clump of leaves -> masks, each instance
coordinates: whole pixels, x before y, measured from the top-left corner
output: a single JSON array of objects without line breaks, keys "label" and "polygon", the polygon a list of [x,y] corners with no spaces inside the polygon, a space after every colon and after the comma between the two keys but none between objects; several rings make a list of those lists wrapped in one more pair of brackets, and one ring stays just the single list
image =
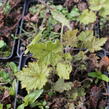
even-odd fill
[{"label": "clump of leaves", "polygon": [[93,31],[87,30],[82,32],[81,32],[79,36],[78,37],[78,38],[81,42],[80,46],[83,48],[89,49],[88,50],[88,51],[93,52],[98,51],[102,49],[101,47],[104,45],[107,40],[107,38],[97,38],[93,35]]},{"label": "clump of leaves", "polygon": [[107,40],[107,38],[97,38],[93,35],[93,31],[89,30],[83,31],[77,36],[78,30],[74,30],[72,31],[67,31],[63,36],[63,45],[67,46],[80,48],[84,48],[91,52],[93,52],[101,50],[103,45],[104,45]]},{"label": "clump of leaves", "polygon": [[58,5],[56,6],[55,6],[58,11],[59,11],[67,17],[65,18],[68,18],[70,20],[76,20],[77,18],[80,14],[79,9],[75,7],[74,6],[70,12],[68,12],[68,9],[63,7],[62,5]]},{"label": "clump of leaves", "polygon": [[67,19],[74,20],[75,20],[79,17],[80,13],[78,8],[74,7],[74,9],[73,7],[70,13],[69,13],[67,17],[69,18]]},{"label": "clump of leaves", "polygon": [[79,99],[84,96],[86,95],[85,90],[85,88],[83,87],[76,87],[74,88],[73,88],[67,92],[66,93],[69,98],[73,100],[75,100]]},{"label": "clump of leaves", "polygon": [[[49,7],[47,7],[47,12],[45,11],[45,7],[39,5],[40,9],[36,9],[36,7],[33,7],[34,10],[30,9],[32,15],[38,12],[39,18],[43,19],[42,25],[44,25],[45,29],[41,31],[38,35],[36,35],[32,42],[28,45],[26,53],[27,52],[33,53],[32,54],[34,58],[36,58],[37,62],[30,63],[28,66],[21,71],[16,74],[17,78],[21,81],[22,88],[26,88],[26,90],[31,94],[24,98],[24,103],[18,109],[23,108],[22,109],[26,106],[33,103],[37,98],[37,94],[29,92],[37,90],[39,94],[38,93],[38,98],[41,94],[39,90],[43,89],[46,84],[48,83],[53,85],[52,90],[56,91],[61,93],[65,91],[71,91],[70,95],[73,100],[77,100],[77,98],[84,96],[85,96],[85,89],[83,88],[78,87],[73,90],[72,89],[72,82],[65,82],[64,79],[69,81],[70,77],[70,73],[72,72],[72,64],[77,63],[78,65],[77,71],[86,70],[86,68],[85,61],[87,57],[86,55],[87,51],[92,52],[94,52],[102,49],[102,47],[106,41],[108,39],[104,38],[97,38],[93,35],[93,31],[88,30],[80,32],[76,28],[75,30],[71,30],[69,18],[71,21],[75,17],[79,16],[78,20],[79,19],[80,23],[87,25],[96,21],[96,14],[92,11],[87,9],[83,11],[81,15],[80,15],[78,10],[77,8],[73,8],[68,16],[67,17],[68,10],[65,9],[61,6],[54,7],[49,9]],[[58,33],[58,35],[62,36],[61,39],[52,40],[48,38],[49,40],[50,41],[46,40],[45,36],[52,38],[49,36],[58,36],[52,34],[53,26],[54,25],[59,24],[57,23],[62,24],[61,30],[61,34]],[[73,48],[78,48],[80,49],[85,47],[86,51],[81,51],[76,54],[73,56],[68,52],[69,53],[64,52],[64,48],[68,48],[66,47]],[[54,83],[51,79],[52,78],[52,74],[54,74],[58,76],[58,80]],[[69,30],[63,35],[64,31],[63,26],[66,26]],[[47,15],[51,17],[49,17],[44,19],[44,17],[45,13],[50,15]],[[46,13],[50,11],[52,13]],[[33,98],[36,97],[35,99]],[[72,63],[71,62],[72,59]]]},{"label": "clump of leaves", "polygon": [[96,14],[94,12],[90,11],[87,9],[85,10],[83,10],[83,11],[79,17],[78,19],[80,22],[81,23],[86,25],[92,23],[96,21]]},{"label": "clump of leaves", "polygon": [[98,11],[100,16],[105,17],[108,15],[109,15],[109,11],[108,13],[109,7],[109,0],[89,0],[89,3],[90,7],[89,8],[94,11]]},{"label": "clump of leaves", "polygon": [[[72,57],[71,57],[70,53],[64,53],[63,50],[63,46],[60,42],[59,40],[54,41],[50,41],[42,42],[40,40],[40,35],[39,33],[29,45],[28,44],[27,51],[30,51],[33,55],[33,57],[37,59],[37,63],[30,63],[28,67],[26,68],[22,68],[24,69],[16,74],[17,78],[21,81],[22,87],[22,88],[26,88],[28,92],[35,89],[41,89],[45,85],[48,80],[49,72],[52,71],[59,76],[59,78],[65,79],[69,79],[70,77],[70,73],[72,70],[71,61]],[[53,66],[49,69],[48,65]],[[27,81],[30,80],[31,80],[31,82]]]}]

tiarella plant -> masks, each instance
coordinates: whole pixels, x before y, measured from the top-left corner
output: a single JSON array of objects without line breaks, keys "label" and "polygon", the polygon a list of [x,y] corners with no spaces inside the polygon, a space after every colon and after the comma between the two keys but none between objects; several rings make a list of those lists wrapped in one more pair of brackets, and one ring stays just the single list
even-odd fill
[{"label": "tiarella plant", "polygon": [[[17,38],[21,38],[23,44],[26,48],[25,55],[31,54],[33,58],[33,62],[29,62],[21,71],[18,71],[17,62],[10,62],[5,65],[0,64],[0,98],[2,98],[0,101],[0,109],[4,108],[9,109],[13,108],[14,99],[12,98],[17,97],[17,105],[19,105],[17,109],[34,108],[45,109],[49,109],[60,108],[71,109],[90,108],[97,109],[107,103],[104,103],[108,95],[104,89],[106,89],[106,85],[104,85],[104,82],[109,82],[109,77],[105,74],[109,69],[109,58],[106,53],[108,53],[109,49],[109,41],[108,37],[109,35],[108,31],[109,15],[109,0],[67,0],[63,5],[59,4],[52,3],[51,1],[64,1],[62,0],[49,0],[45,2],[41,0],[36,4],[35,3],[31,4],[28,13],[24,18],[24,29],[22,30],[22,34],[14,36],[14,31],[17,24],[18,24],[22,9],[21,6],[23,2],[22,0],[15,1],[15,0],[6,0],[0,3],[0,56],[3,57],[9,56],[10,51],[13,44],[11,41]],[[17,84],[16,77],[20,82],[20,88],[19,93],[15,97],[16,91],[15,93],[16,82]],[[15,19],[13,20],[14,15],[16,15]],[[94,92],[95,96],[92,97]],[[21,51],[23,48],[21,46]],[[8,104],[3,104],[8,102]],[[98,103],[100,105],[97,107]],[[12,102],[10,103],[11,98]],[[62,105],[62,107],[59,106]]]},{"label": "tiarella plant", "polygon": [[[29,63],[27,67],[23,68],[22,70],[15,74],[18,80],[20,80],[22,88],[26,88],[28,95],[24,97],[23,104],[18,107],[18,109],[23,109],[27,106],[34,103],[43,92],[48,88],[48,83],[50,86],[50,90],[61,93],[65,91],[71,91],[73,100],[77,99],[77,97],[84,96],[85,94],[84,89],[82,88],[78,88],[78,87],[74,90],[72,90],[73,86],[71,81],[69,83],[71,71],[75,76],[75,72],[77,72],[86,71],[87,67],[87,63],[86,61],[88,58],[87,54],[96,52],[102,49],[102,46],[106,43],[107,39],[108,38],[98,38],[94,36],[94,34],[93,30],[86,30],[72,29],[70,25],[70,20],[73,20],[77,22],[81,25],[81,24],[88,25],[93,23],[96,22],[97,15],[96,11],[99,12],[99,15],[104,17],[104,16],[108,15],[107,11],[104,11],[108,8],[107,7],[106,3],[108,2],[107,0],[103,0],[102,2],[98,0],[89,0],[90,9],[86,9],[81,12],[79,11],[77,7],[72,8],[69,15],[67,10],[67,9],[62,6],[59,6],[47,7],[43,5],[38,5],[38,10],[35,6],[30,9],[31,14],[35,14],[37,12],[39,15],[39,19],[43,19],[45,11],[46,7],[49,14],[49,17],[44,19],[38,33],[27,47],[26,51],[24,52],[26,53],[30,52],[32,55],[36,60],[37,61]],[[88,76],[107,81],[108,82],[109,81],[108,77],[100,72],[95,72],[89,73]],[[53,32],[53,26],[57,24],[61,25],[60,26],[60,31],[56,33],[57,32]],[[51,81],[53,80],[50,78],[54,78],[54,74],[57,77],[55,81]],[[79,52],[75,51],[73,55],[72,50],[74,50],[77,49],[78,51]],[[98,8],[98,3],[100,3],[100,5]],[[43,29],[41,28],[44,27]],[[50,37],[53,36],[52,38]]]},{"label": "tiarella plant", "polygon": [[[51,41],[43,42],[38,42],[34,43],[32,42],[30,45],[29,44],[27,49],[33,54],[33,57],[37,59],[37,62],[30,63],[28,67],[29,68],[22,68],[24,69],[20,72],[19,72],[16,74],[18,78],[21,82],[22,84],[22,88],[26,88],[28,92],[34,89],[42,89],[47,82],[47,80],[49,77],[51,72],[53,72],[59,76],[60,78],[65,79],[69,79],[70,77],[70,73],[72,70],[71,61],[72,57],[71,57],[70,53],[64,53],[64,51],[63,46],[59,40],[54,41],[56,42]],[[36,40],[32,40],[34,41]],[[28,81],[29,80],[31,81]]]},{"label": "tiarella plant", "polygon": [[[16,74],[17,78],[21,81],[22,87],[22,88],[26,88],[28,92],[29,92],[35,89],[41,89],[45,86],[48,81],[49,77],[52,73],[50,72],[52,72],[58,75],[60,79],[68,79],[70,78],[70,74],[72,70],[72,68],[71,61],[78,59],[77,57],[80,53],[82,57],[82,54],[80,52],[76,55],[72,57],[70,53],[64,53],[64,47],[70,46],[69,47],[85,48],[86,50],[87,51],[83,52],[83,57],[85,57],[85,53],[88,52],[92,52],[97,51],[102,49],[101,46],[106,42],[107,38],[96,38],[93,34],[93,32],[88,30],[80,33],[81,34],[77,35],[78,30],[74,30],[72,31],[68,31],[64,34],[62,38],[62,42],[61,42],[58,40],[54,41],[40,42],[40,38],[39,40],[37,40],[38,36],[36,36],[29,46],[28,44],[28,46],[27,50],[31,52],[33,55],[33,57],[37,59],[37,62],[30,63],[29,66]],[[36,42],[35,40],[36,38]],[[79,60],[81,60],[80,58]],[[73,60],[72,59],[73,57]]]}]

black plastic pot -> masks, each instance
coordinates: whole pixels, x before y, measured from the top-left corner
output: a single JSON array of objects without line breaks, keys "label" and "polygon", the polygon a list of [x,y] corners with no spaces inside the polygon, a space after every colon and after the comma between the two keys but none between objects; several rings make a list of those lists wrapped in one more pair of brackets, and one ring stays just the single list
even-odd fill
[{"label": "black plastic pot", "polygon": [[[22,41],[20,39],[16,39],[14,42],[13,49],[12,47],[11,55],[8,57],[0,57],[0,61],[3,62],[8,62],[12,61],[18,64],[18,70],[20,71],[22,68],[23,67],[31,60],[31,54],[26,55],[24,54],[24,50],[21,50],[21,48],[25,46],[22,45]],[[14,34],[18,35],[22,33],[22,30],[24,25],[24,21],[23,17],[26,15],[27,15],[29,7],[29,5],[30,5],[32,1],[28,0],[24,0],[23,6],[22,15],[21,19],[19,19],[19,22],[17,26],[16,33]],[[18,107],[16,106],[17,102],[17,97],[19,86],[19,82],[17,79],[16,87],[16,91],[14,92],[16,92],[15,96],[14,105],[14,109],[15,109]]]}]

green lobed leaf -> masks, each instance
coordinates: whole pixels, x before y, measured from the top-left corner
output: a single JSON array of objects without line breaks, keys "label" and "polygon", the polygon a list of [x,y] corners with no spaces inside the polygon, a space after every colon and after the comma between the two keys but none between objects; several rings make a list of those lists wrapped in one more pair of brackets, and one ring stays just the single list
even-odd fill
[{"label": "green lobed leaf", "polygon": [[78,39],[81,41],[87,41],[85,42],[92,40],[92,39],[94,36],[93,35],[93,31],[87,30],[85,31],[83,31],[79,34]]},{"label": "green lobed leaf", "polygon": [[89,6],[90,4],[89,8],[94,11],[99,11],[99,15],[103,17],[107,17],[105,16],[109,15],[109,10],[108,12],[109,8],[109,0],[89,0]]},{"label": "green lobed leaf", "polygon": [[87,50],[91,52],[97,51],[103,49],[101,47],[104,45],[107,40],[107,38],[97,38],[93,35],[93,31],[87,30],[85,31],[80,33],[80,36],[79,34],[78,38],[81,42],[79,46],[83,48],[89,49]]},{"label": "green lobed leaf", "polygon": [[76,36],[78,32],[78,30],[69,31],[71,30],[68,31],[64,33],[66,34],[63,35],[63,45],[67,46],[76,47],[77,47],[77,43],[78,39],[77,41],[77,36]]},{"label": "green lobed leaf", "polygon": [[96,38],[94,37],[93,41],[92,39],[93,43],[93,48],[92,52],[93,50],[96,51],[103,49],[100,47],[103,46],[107,40],[107,38]]},{"label": "green lobed leaf", "polygon": [[57,83],[54,84],[53,90],[61,93],[65,91],[67,91],[71,89],[72,87],[72,82],[64,82],[64,79],[57,79],[59,80],[55,82]]},{"label": "green lobed leaf", "polygon": [[80,22],[81,23],[85,24],[86,25],[92,23],[96,21],[96,14],[94,12],[90,11],[87,9],[86,10],[82,10],[84,11],[82,12],[78,19]]},{"label": "green lobed leaf", "polygon": [[94,11],[98,11],[103,7],[106,0],[89,0],[90,9]]},{"label": "green lobed leaf", "polygon": [[56,73],[60,78],[65,79],[69,79],[70,78],[70,74],[72,70],[72,68],[71,64],[67,63],[58,63],[56,69]]},{"label": "green lobed leaf", "polygon": [[26,88],[26,89],[28,92],[35,89],[42,89],[43,87],[46,83],[49,75],[49,71],[50,71],[48,67],[44,64],[40,65],[37,65],[39,64],[35,62],[33,63],[29,63],[29,66],[27,68],[23,68],[23,70],[17,73],[16,74],[16,75],[19,81],[20,79],[22,87],[22,88]]},{"label": "green lobed leaf", "polygon": [[107,8],[102,8],[99,13],[100,16],[105,17],[108,15],[109,15],[109,10],[108,12],[109,8],[105,9]]},{"label": "green lobed leaf", "polygon": [[52,65],[56,64],[59,59],[60,61],[61,55],[63,52],[63,48],[59,41],[58,40],[54,42],[50,41],[44,43],[40,43],[32,44],[32,45],[28,47],[28,49],[33,55],[33,57],[37,58],[39,61],[44,63],[48,65],[48,64],[52,64]]},{"label": "green lobed leaf", "polygon": [[92,40],[84,43],[85,47],[89,49],[90,52],[98,51],[102,49],[101,46],[103,46],[107,40],[106,38],[99,38],[101,39],[97,38],[93,38]]},{"label": "green lobed leaf", "polygon": [[51,9],[51,13],[54,19],[61,23],[63,26],[67,26],[71,31],[70,22],[69,21],[62,13],[55,9]]}]

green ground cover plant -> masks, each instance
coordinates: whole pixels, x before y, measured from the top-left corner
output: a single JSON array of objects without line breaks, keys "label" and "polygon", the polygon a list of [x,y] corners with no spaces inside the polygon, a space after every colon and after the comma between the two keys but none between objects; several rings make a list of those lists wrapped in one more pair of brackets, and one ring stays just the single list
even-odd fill
[{"label": "green ground cover plant", "polygon": [[[5,99],[9,100],[14,98],[15,92],[16,79],[20,81],[21,88],[20,91],[24,90],[23,95],[18,94],[17,109],[32,109],[36,108],[41,109],[89,109],[106,109],[106,103],[107,91],[105,83],[109,83],[109,77],[103,72],[107,72],[109,68],[109,60],[108,56],[101,57],[96,54],[105,48],[108,41],[108,34],[104,27],[105,23],[109,21],[109,11],[108,13],[109,5],[109,0],[90,0],[86,2],[80,0],[76,1],[66,0],[64,4],[55,5],[51,2],[46,3],[42,0],[41,0],[39,4],[30,6],[28,14],[24,17],[25,23],[25,27],[22,34],[18,36],[13,36],[13,33],[9,34],[12,39],[21,38],[24,43],[26,47],[25,54],[31,53],[33,58],[33,62],[29,62],[21,71],[18,71],[16,63],[10,62],[5,65],[7,66],[1,66],[0,75],[0,99],[1,97],[0,105],[0,109],[9,109],[14,106],[11,102],[7,103],[8,104],[4,103]],[[3,35],[0,41],[0,52],[2,53],[4,49],[8,47],[7,40],[12,40],[5,38]],[[11,5],[10,1],[5,3],[5,7],[3,10],[3,15],[4,17],[11,13]],[[95,25],[97,24],[98,20],[99,20],[101,27],[101,35],[95,31]],[[102,31],[106,31],[107,35],[105,36]],[[4,4],[0,4],[1,7]],[[94,97],[93,92],[95,95]]]}]

